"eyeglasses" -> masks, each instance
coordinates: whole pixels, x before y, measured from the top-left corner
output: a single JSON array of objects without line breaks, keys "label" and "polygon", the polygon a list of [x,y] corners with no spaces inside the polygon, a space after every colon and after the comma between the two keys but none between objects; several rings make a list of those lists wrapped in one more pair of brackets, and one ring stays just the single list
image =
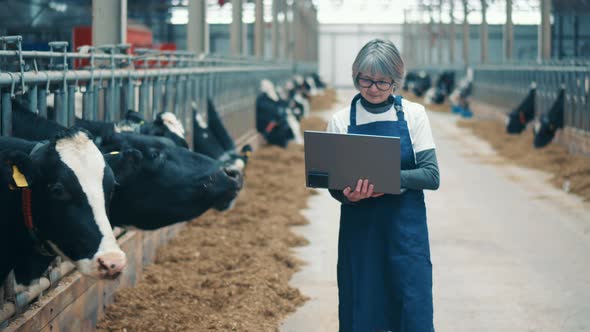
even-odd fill
[{"label": "eyeglasses", "polygon": [[392,86],[394,82],[380,81],[375,81],[367,78],[357,77],[357,83],[360,87],[364,88],[368,88],[372,87],[373,84],[375,84],[378,90],[384,91],[388,91]]}]

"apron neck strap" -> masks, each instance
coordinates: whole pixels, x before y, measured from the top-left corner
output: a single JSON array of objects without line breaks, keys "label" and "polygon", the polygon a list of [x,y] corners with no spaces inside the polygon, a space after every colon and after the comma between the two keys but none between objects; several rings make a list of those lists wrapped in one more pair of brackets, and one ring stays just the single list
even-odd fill
[{"label": "apron neck strap", "polygon": [[359,92],[353,99],[351,103],[350,116],[350,125],[352,126],[356,126],[356,106],[357,102],[361,99],[361,95]]},{"label": "apron neck strap", "polygon": [[394,107],[396,111],[396,116],[397,114],[398,121],[404,121],[404,115],[402,105],[402,96],[400,95],[395,95],[394,98]]}]

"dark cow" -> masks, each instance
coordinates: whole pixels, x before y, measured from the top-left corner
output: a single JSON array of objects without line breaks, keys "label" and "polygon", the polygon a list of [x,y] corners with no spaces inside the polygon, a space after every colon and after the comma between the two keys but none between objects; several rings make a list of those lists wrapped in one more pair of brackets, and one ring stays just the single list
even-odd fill
[{"label": "dark cow", "polygon": [[315,84],[318,89],[324,89],[328,86],[327,85],[319,75],[318,73],[312,73],[311,76]]},{"label": "dark cow", "polygon": [[[122,133],[107,139],[104,146],[113,151],[134,149],[140,152],[139,160],[140,164],[132,174],[127,176],[115,192],[110,210],[112,224],[117,227],[130,225],[143,229],[155,229],[175,223],[193,219],[212,208],[222,211],[231,208],[235,199],[243,184],[243,180],[239,171],[223,166],[221,162],[189,150],[165,143],[164,138]],[[115,172],[119,170],[113,165]]]},{"label": "dark cow", "polygon": [[517,107],[517,108],[508,114],[507,119],[506,131],[510,134],[520,134],[525,128],[528,122],[534,119],[535,115],[535,102],[536,88],[532,87],[529,91],[528,95],[525,98]]},{"label": "dark cow", "polygon": [[262,93],[257,96],[256,103],[256,126],[257,130],[265,139],[269,144],[279,146],[285,148],[291,140],[295,139],[295,133],[288,120],[287,109],[280,105],[280,100],[271,82],[261,81],[261,89]]},{"label": "dark cow", "polygon": [[214,159],[222,161],[226,166],[237,170],[243,173],[252,149],[250,145],[245,145],[238,155],[235,144],[224,125],[211,99],[208,99],[207,116],[206,122],[196,109],[193,109],[194,116],[193,127],[193,151],[206,155]]},{"label": "dark cow", "polygon": [[[108,137],[104,137],[100,147],[103,153],[117,152],[134,149],[141,154],[125,160],[133,164],[112,164],[115,175],[119,180],[121,170],[119,166],[123,166],[126,179],[116,188],[110,208],[110,219],[113,226],[131,225],[141,229],[155,229],[195,218],[211,208],[222,211],[231,207],[244,181],[239,171],[223,167],[222,163],[208,157],[177,146],[168,138],[126,133],[116,133]],[[13,114],[13,127],[14,135],[28,139],[42,139],[62,129],[58,124],[21,109],[16,104]],[[107,161],[112,162],[114,158],[107,158]]]},{"label": "dark cow", "polygon": [[119,275],[126,264],[126,256],[120,249],[113,234],[107,214],[110,198],[114,190],[115,182],[113,174],[103,157],[86,132],[74,129],[61,132],[56,138],[44,143],[31,142],[11,137],[0,137],[0,150],[4,155],[2,165],[1,201],[3,214],[0,235],[0,245],[5,256],[1,259],[2,265],[0,272],[2,278],[23,257],[35,250],[46,252],[50,255],[59,254],[72,260],[83,274],[100,278],[113,278]]},{"label": "dark cow", "polygon": [[421,97],[432,87],[431,78],[426,72],[422,71],[416,75],[416,77],[408,82],[408,89],[412,91],[417,97]]},{"label": "dark cow", "polygon": [[550,109],[540,117],[539,122],[534,127],[534,146],[537,148],[541,148],[549,144],[553,139],[557,130],[563,128],[564,120],[564,111],[565,89],[561,89],[556,100]]},{"label": "dark cow", "polygon": [[450,71],[444,71],[437,77],[436,82],[429,96],[429,102],[437,104],[442,104],[445,100],[450,94],[453,90],[455,85],[455,76],[454,72]]}]

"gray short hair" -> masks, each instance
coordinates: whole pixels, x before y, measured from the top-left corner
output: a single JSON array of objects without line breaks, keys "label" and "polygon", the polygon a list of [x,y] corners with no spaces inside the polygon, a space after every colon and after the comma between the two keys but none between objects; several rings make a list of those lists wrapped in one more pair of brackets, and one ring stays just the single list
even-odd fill
[{"label": "gray short hair", "polygon": [[380,74],[393,79],[395,89],[401,87],[405,74],[405,65],[397,48],[391,41],[382,39],[373,39],[363,46],[357,55],[353,63],[352,70],[352,76],[355,87],[360,89],[356,81],[359,72],[374,74]]}]

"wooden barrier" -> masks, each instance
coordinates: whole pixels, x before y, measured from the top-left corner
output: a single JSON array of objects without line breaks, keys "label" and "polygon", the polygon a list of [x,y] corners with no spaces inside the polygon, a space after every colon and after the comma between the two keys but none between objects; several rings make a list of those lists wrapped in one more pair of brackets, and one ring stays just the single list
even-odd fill
[{"label": "wooden barrier", "polygon": [[155,259],[157,248],[176,235],[183,228],[185,224],[178,224],[155,231],[130,231],[118,240],[120,247],[127,255],[128,264],[122,275],[116,280],[98,280],[83,276],[78,271],[64,278],[56,288],[50,291],[37,302],[26,312],[8,325],[6,332],[19,331],[82,331],[93,330],[98,320],[102,316],[107,305],[113,302],[114,293],[120,288],[133,287],[142,279],[144,267]]}]

